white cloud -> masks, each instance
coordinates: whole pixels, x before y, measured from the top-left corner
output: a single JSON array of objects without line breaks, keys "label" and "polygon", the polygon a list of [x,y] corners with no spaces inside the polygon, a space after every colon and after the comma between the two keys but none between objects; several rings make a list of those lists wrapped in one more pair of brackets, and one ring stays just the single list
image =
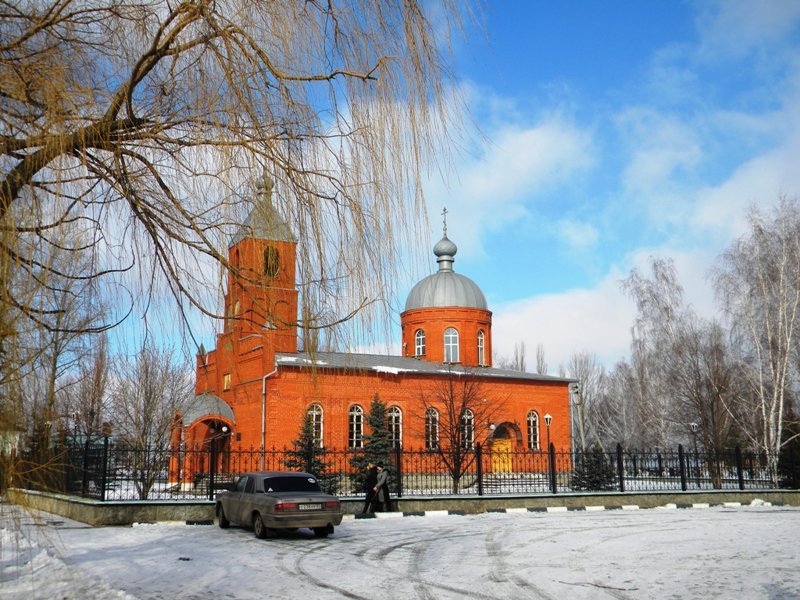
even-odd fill
[{"label": "white cloud", "polygon": [[779,41],[790,34],[800,19],[800,3],[796,0],[718,0],[714,2],[703,1],[697,5],[700,10],[697,20],[697,28],[703,40],[698,52],[702,57],[712,59],[741,57],[754,48]]},{"label": "white cloud", "polygon": [[532,369],[535,358],[532,354],[539,343],[543,345],[550,373],[556,374],[559,364],[566,364],[570,356],[576,352],[587,351],[596,355],[599,361],[609,367],[629,353],[630,331],[635,312],[634,306],[620,291],[619,283],[623,276],[618,272],[612,272],[593,289],[576,289],[554,294],[542,295],[493,307],[493,321],[492,336],[494,352],[502,356],[511,356],[517,341],[524,341],[529,352],[527,368]]},{"label": "white cloud", "polygon": [[610,368],[621,359],[629,356],[631,330],[636,314],[635,305],[620,288],[621,282],[635,266],[647,277],[650,272],[650,257],[670,258],[674,261],[680,283],[684,289],[684,298],[701,318],[710,319],[718,315],[713,288],[709,273],[718,252],[701,249],[688,250],[666,245],[661,247],[641,248],[621,260],[624,264],[612,268],[594,287],[568,290],[562,293],[539,295],[493,307],[493,349],[496,354],[507,357],[512,356],[516,342],[524,341],[528,350],[528,369],[533,369],[534,350],[540,342],[544,347],[550,374],[556,374],[559,364],[565,364],[574,353],[585,351],[596,355],[600,363]]},{"label": "white cloud", "polygon": [[670,184],[676,174],[692,169],[698,165],[704,156],[700,141],[694,128],[679,119],[652,109],[638,108],[627,110],[621,113],[616,121],[626,142],[631,150],[631,158],[621,177],[627,193],[634,195],[660,193],[666,184]]},{"label": "white cloud", "polygon": [[800,189],[800,175],[797,158],[800,153],[800,143],[791,143],[772,152],[755,157],[739,166],[727,180],[716,186],[699,190],[691,223],[694,228],[701,231],[715,231],[717,238],[731,240],[741,235],[745,230],[746,217],[748,208],[754,205],[773,205],[781,195],[797,196]]},{"label": "white cloud", "polygon": [[457,231],[460,256],[475,256],[483,253],[482,234],[487,230],[498,230],[525,217],[530,203],[535,201],[537,195],[551,186],[560,184],[592,166],[594,162],[591,133],[572,124],[560,116],[552,115],[531,126],[520,123],[508,123],[491,131],[489,140],[475,146],[474,153],[466,156],[456,167],[455,173],[451,174],[449,187],[439,180],[431,180],[426,187],[431,223],[439,222],[442,206],[448,206],[450,231]]},{"label": "white cloud", "polygon": [[564,219],[558,222],[559,240],[577,250],[586,250],[597,243],[599,236],[597,228],[590,223]]}]

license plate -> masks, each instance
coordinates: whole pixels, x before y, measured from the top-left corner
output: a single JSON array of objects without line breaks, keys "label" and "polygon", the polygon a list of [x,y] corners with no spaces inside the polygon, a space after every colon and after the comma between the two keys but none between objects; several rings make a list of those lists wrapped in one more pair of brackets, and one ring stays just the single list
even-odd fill
[{"label": "license plate", "polygon": [[319,503],[315,503],[313,504],[299,504],[298,506],[298,510],[321,510],[323,506]]}]

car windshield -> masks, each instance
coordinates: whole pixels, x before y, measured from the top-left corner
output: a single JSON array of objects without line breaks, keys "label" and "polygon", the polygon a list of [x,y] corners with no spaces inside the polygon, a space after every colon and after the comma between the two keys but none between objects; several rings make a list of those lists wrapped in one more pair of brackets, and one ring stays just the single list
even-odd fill
[{"label": "car windshield", "polygon": [[321,492],[320,487],[316,479],[311,477],[278,476],[264,479],[264,491],[268,493],[277,492]]}]

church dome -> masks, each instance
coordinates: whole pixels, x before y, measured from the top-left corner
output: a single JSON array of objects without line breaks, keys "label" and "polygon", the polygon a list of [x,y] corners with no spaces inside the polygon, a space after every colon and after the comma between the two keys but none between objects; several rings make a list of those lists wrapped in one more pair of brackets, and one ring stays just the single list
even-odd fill
[{"label": "church dome", "polygon": [[414,286],[408,295],[405,307],[405,311],[423,308],[446,307],[458,307],[475,308],[487,310],[488,306],[485,296],[477,284],[467,277],[457,273],[453,269],[454,256],[457,252],[457,245],[448,239],[446,234],[433,248],[439,264],[439,271],[423,279]]}]

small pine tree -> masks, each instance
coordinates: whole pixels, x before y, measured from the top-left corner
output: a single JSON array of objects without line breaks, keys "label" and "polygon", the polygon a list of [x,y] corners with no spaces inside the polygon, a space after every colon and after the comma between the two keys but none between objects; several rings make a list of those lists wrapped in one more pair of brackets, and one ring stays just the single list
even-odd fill
[{"label": "small pine tree", "polygon": [[307,472],[316,476],[323,490],[334,495],[338,490],[338,480],[336,476],[329,473],[330,464],[325,461],[325,450],[315,445],[313,423],[311,415],[306,413],[301,424],[298,438],[292,442],[292,448],[287,451],[283,463],[287,469]]},{"label": "small pine tree", "polygon": [[576,462],[571,482],[572,490],[589,491],[615,490],[616,482],[616,475],[615,470],[608,456],[599,445],[595,445],[587,452],[576,456]]},{"label": "small pine tree", "polygon": [[[350,463],[355,471],[352,478],[354,489],[361,490],[364,483],[367,464],[375,464],[382,463],[388,468],[391,464],[391,457],[392,449],[387,421],[387,408],[376,392],[372,400],[367,420],[369,432],[365,434],[363,452],[359,452],[351,458]],[[394,474],[390,469],[389,478],[389,486],[394,480]]]}]

